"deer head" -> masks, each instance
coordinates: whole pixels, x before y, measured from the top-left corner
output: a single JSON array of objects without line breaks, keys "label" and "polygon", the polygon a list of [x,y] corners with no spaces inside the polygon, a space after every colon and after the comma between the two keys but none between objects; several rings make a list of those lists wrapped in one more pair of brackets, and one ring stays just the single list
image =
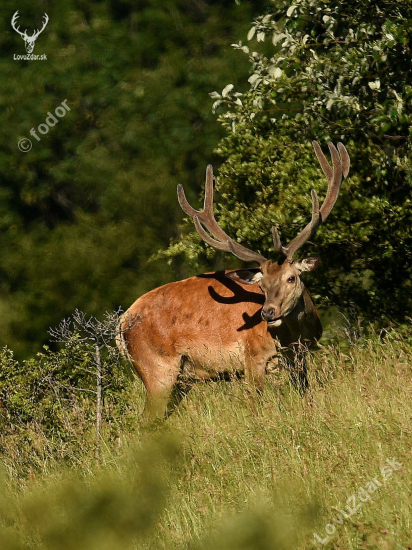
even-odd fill
[{"label": "deer head", "polygon": [[43,17],[44,19],[42,28],[40,30],[34,31],[32,36],[27,36],[27,29],[24,33],[19,30],[20,26],[16,28],[16,22],[18,18],[18,11],[16,11],[12,19],[11,23],[14,30],[19,34],[20,34],[24,41],[26,50],[28,53],[32,53],[35,45],[35,42],[37,38],[47,25],[49,19],[46,13]]},{"label": "deer head", "polygon": [[216,222],[213,212],[213,195],[214,179],[212,166],[208,165],[206,172],[204,207],[203,211],[198,211],[191,207],[186,199],[182,185],[178,185],[178,199],[183,211],[192,218],[198,232],[206,243],[219,250],[228,251],[243,261],[259,263],[258,269],[230,271],[226,276],[243,284],[253,284],[258,283],[266,298],[261,313],[262,319],[272,326],[279,326],[285,317],[291,313],[301,298],[304,288],[300,276],[302,272],[315,270],[319,262],[319,258],[308,258],[298,261],[294,261],[294,256],[306,241],[311,238],[330,213],[338,197],[342,180],[348,175],[350,167],[350,158],[342,143],[338,143],[337,150],[332,143],[328,143],[332,159],[333,169],[328,163],[318,143],[314,141],[313,146],[322,169],[328,181],[327,195],[321,209],[315,189],[311,191],[312,201],[312,218],[305,228],[286,246],[282,245],[277,229],[273,226],[272,231],[274,247],[279,258],[276,263],[232,240]]}]

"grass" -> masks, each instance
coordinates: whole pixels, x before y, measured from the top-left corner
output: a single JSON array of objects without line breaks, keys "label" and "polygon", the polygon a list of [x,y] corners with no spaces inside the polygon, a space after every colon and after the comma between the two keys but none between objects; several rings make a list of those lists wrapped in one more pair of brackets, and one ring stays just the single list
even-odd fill
[{"label": "grass", "polygon": [[[410,336],[390,334],[383,340],[375,336],[341,347],[323,347],[310,357],[308,366],[313,399],[301,398],[290,384],[286,372],[278,370],[267,376],[265,392],[260,402],[252,402],[242,381],[197,384],[167,422],[148,428],[139,427],[137,416],[143,405],[144,394],[139,380],[130,394],[130,415],[135,409],[137,430],[122,432],[116,449],[106,448],[102,454],[102,464],[98,467],[89,452],[70,471],[57,463],[19,486],[6,475],[0,506],[0,546],[2,550],[30,548],[47,549],[93,548],[186,549],[264,550],[275,549],[403,549],[412,547],[411,514],[411,492],[412,345]],[[361,493],[364,503],[357,496],[375,477],[380,484],[368,499]],[[361,505],[348,519],[339,514],[348,503],[353,507],[352,494]],[[390,459],[397,463],[385,481],[382,469]],[[32,512],[39,508],[54,511],[48,518]],[[86,542],[73,541],[73,532],[77,532]]]}]

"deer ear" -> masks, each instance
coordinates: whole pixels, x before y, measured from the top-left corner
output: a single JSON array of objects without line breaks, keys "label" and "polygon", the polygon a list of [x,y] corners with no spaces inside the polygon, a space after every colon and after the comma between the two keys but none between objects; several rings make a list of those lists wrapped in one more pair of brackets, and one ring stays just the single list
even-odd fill
[{"label": "deer ear", "polygon": [[260,269],[253,269],[249,270],[238,270],[226,273],[226,277],[230,278],[230,279],[243,284],[253,284],[258,283],[261,279],[263,275]]},{"label": "deer ear", "polygon": [[318,266],[320,261],[319,257],[310,257],[305,259],[294,262],[294,265],[300,272],[311,271],[315,270]]}]

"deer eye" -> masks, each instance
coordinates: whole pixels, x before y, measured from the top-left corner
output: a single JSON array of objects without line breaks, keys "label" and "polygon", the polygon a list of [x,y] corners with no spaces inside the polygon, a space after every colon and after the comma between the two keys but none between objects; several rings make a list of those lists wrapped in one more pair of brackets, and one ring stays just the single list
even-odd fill
[{"label": "deer eye", "polygon": [[296,277],[294,276],[292,276],[288,278],[287,281],[289,283],[293,283],[296,279]]}]

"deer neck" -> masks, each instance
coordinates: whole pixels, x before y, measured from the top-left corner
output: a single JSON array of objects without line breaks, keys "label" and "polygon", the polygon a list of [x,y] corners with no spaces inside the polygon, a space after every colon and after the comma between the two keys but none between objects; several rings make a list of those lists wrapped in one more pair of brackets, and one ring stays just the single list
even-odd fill
[{"label": "deer neck", "polygon": [[[295,307],[283,320],[283,330],[279,331],[281,345],[290,345],[298,340],[303,341],[312,341],[319,340],[322,334],[322,328],[316,307],[307,288],[303,284],[303,291]],[[285,339],[284,343],[281,341]]]}]

